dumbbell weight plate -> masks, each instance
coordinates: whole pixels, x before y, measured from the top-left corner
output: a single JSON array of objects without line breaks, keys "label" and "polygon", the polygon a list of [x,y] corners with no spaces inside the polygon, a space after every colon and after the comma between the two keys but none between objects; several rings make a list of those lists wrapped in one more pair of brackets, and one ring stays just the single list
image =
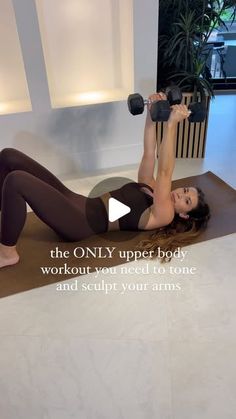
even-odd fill
[{"label": "dumbbell weight plate", "polygon": [[128,96],[127,105],[128,103],[128,108],[131,114],[134,115],[142,114],[144,110],[144,101],[141,95],[137,93],[136,93]]},{"label": "dumbbell weight plate", "polygon": [[191,112],[191,114],[188,119],[190,123],[191,122],[203,122],[206,118],[207,114],[207,110],[205,105],[203,103],[199,102],[194,102],[196,103],[190,103],[190,106],[189,104],[188,108]]},{"label": "dumbbell weight plate", "polygon": [[170,105],[170,106],[178,104],[181,104],[182,100],[182,94],[181,89],[177,86],[171,86],[166,88],[165,93],[167,96],[167,100],[169,101]]},{"label": "dumbbell weight plate", "polygon": [[159,121],[167,121],[169,117],[171,110],[169,102],[166,100],[161,100],[163,101],[158,101],[153,103],[150,110],[150,113],[152,121],[156,122]]}]

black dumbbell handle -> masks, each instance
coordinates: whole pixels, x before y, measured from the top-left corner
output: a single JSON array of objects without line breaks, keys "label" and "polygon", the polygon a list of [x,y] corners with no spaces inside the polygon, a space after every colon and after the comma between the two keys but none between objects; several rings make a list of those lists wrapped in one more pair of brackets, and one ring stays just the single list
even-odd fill
[{"label": "black dumbbell handle", "polygon": [[145,106],[146,105],[152,104],[158,102],[162,100],[167,101],[167,99],[152,100],[150,99],[144,99],[143,101]]},{"label": "black dumbbell handle", "polygon": [[153,103],[156,102],[149,99],[145,99],[144,101],[144,105],[148,105]]}]

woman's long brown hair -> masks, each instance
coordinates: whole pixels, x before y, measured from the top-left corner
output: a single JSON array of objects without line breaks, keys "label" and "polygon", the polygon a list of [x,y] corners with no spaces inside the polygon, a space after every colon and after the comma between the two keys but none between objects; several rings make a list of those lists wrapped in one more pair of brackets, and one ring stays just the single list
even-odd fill
[{"label": "woman's long brown hair", "polygon": [[[161,263],[171,261],[170,253],[185,246],[193,244],[195,240],[207,226],[208,221],[210,217],[210,210],[208,205],[205,201],[205,196],[201,189],[197,187],[198,195],[198,202],[197,207],[188,213],[189,217],[188,219],[181,218],[177,213],[173,220],[169,225],[160,228],[150,235],[150,238],[140,241],[136,247],[139,250],[144,251],[142,250],[152,251],[152,258],[160,257],[159,258]],[[160,253],[163,256],[159,257]],[[169,255],[166,255],[167,251]]]}]

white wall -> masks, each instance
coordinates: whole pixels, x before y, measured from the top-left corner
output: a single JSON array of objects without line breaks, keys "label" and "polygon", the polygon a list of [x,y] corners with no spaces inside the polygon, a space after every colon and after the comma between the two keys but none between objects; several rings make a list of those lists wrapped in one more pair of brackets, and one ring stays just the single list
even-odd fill
[{"label": "white wall", "polygon": [[[134,117],[128,113],[126,101],[61,109],[51,109],[41,43],[35,5],[32,0],[13,0],[19,36],[21,44],[33,110],[32,112],[0,116],[0,149],[7,147],[14,147],[28,154],[45,165],[57,175],[72,174],[83,174],[96,170],[137,163],[141,157],[145,115]],[[146,96],[155,90],[156,84],[157,48],[158,0],[134,0],[134,49],[135,91],[139,92]]]}]

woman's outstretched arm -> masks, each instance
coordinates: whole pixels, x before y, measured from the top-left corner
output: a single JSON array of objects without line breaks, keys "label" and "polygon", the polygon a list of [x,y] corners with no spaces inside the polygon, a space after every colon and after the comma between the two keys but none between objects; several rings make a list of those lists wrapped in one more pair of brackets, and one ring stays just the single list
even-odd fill
[{"label": "woman's outstretched arm", "polygon": [[[143,155],[140,164],[138,172],[138,182],[142,182],[148,184],[153,187],[155,183],[154,173],[156,157],[156,122],[153,122],[150,115],[150,106],[148,106],[144,131],[144,146]],[[158,100],[162,100],[163,98],[162,94],[157,93],[148,97],[153,101]]]},{"label": "woman's outstretched arm", "polygon": [[177,127],[177,123],[174,121],[168,121],[165,127],[164,132],[163,138],[159,149],[158,166],[158,172],[157,176],[164,172],[165,173],[171,178],[174,170],[175,162],[176,135]]},{"label": "woman's outstretched arm", "polygon": [[173,216],[173,205],[171,199],[171,190],[172,176],[175,164],[175,150],[176,136],[177,124],[189,116],[189,111],[185,105],[173,105],[169,119],[166,125],[162,142],[160,148],[158,162],[158,168],[157,177],[154,189],[154,198],[153,215],[158,219],[163,221],[164,225],[168,224]]}]

